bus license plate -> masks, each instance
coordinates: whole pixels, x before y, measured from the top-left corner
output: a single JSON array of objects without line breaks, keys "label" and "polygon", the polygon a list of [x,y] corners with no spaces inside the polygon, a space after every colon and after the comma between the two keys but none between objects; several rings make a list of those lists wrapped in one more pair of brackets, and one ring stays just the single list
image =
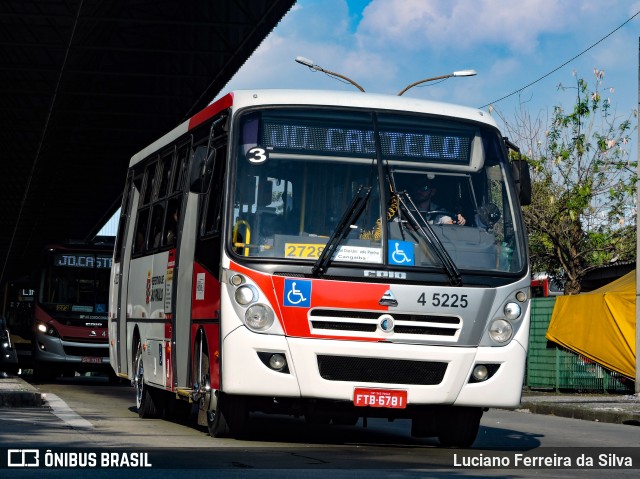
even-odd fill
[{"label": "bus license plate", "polygon": [[81,357],[81,362],[83,363],[98,364],[102,364],[102,358],[100,357],[88,357],[84,356],[86,357]]},{"label": "bus license plate", "polygon": [[364,407],[401,408],[406,408],[407,404],[407,390],[392,390],[361,388],[356,388],[354,391],[354,405],[357,406]]}]

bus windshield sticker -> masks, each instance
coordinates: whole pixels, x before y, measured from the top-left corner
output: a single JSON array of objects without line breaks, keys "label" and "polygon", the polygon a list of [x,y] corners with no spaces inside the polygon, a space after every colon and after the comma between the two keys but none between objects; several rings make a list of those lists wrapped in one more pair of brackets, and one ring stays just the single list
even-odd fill
[{"label": "bus windshield sticker", "polygon": [[71,310],[71,311],[76,312],[93,312],[93,306],[77,305],[72,305]]},{"label": "bus windshield sticker", "polygon": [[285,279],[284,292],[284,300],[283,302],[284,306],[299,307],[305,307],[307,308],[311,306],[312,281],[308,280],[294,279]]},{"label": "bus windshield sticker", "polygon": [[254,147],[247,151],[246,157],[250,163],[255,164],[260,164],[265,163],[268,159],[268,152],[264,148],[258,147]]},{"label": "bus windshield sticker", "polygon": [[388,256],[389,265],[413,266],[415,264],[414,251],[414,245],[412,242],[404,241],[389,241]]},{"label": "bus windshield sticker", "polygon": [[365,262],[363,263],[382,263],[382,249],[379,248],[343,245],[339,247],[335,257],[335,261]]},{"label": "bus windshield sticker", "polygon": [[[342,261],[372,263],[382,263],[382,252],[381,248],[358,246],[340,245],[335,255],[334,261]],[[317,259],[322,252],[325,246],[324,244],[290,243],[285,243],[285,258],[308,259]]]},{"label": "bus windshield sticker", "polygon": [[197,273],[196,278],[196,290],[195,299],[198,300],[204,300],[205,298],[205,273]]}]

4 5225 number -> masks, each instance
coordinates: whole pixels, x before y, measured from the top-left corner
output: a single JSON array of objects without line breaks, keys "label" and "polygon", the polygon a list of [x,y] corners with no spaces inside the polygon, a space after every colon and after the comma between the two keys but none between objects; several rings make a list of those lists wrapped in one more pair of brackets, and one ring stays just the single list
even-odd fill
[{"label": "4 5225 number", "polygon": [[463,294],[434,293],[429,297],[426,293],[422,292],[416,302],[424,306],[430,305],[428,306],[447,308],[468,308],[468,295]]}]

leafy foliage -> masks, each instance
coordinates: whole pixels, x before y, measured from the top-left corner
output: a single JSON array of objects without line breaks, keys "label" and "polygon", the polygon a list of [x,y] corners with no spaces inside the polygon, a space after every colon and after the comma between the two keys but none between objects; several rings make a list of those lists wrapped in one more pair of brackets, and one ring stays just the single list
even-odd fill
[{"label": "leafy foliage", "polygon": [[[636,129],[637,110],[623,118],[613,110],[610,98],[603,98],[603,71],[594,70],[595,82],[591,87],[585,80],[576,77],[576,98],[572,108],[568,111],[559,106],[554,107],[549,119],[533,119],[522,105],[511,123],[500,114],[512,141],[520,144],[532,169],[532,205],[523,208],[525,220],[529,233],[530,251],[533,271],[544,271],[565,283],[565,294],[579,293],[581,281],[589,269],[614,261],[635,259],[636,247],[636,204],[637,162],[631,161],[628,148],[631,135]],[[611,88],[607,91],[611,94],[615,91]],[[560,85],[563,90],[569,89]]]}]

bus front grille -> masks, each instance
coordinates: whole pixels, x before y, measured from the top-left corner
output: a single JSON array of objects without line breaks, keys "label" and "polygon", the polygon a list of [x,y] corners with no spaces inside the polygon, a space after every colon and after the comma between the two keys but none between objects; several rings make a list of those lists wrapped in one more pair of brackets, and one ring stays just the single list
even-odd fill
[{"label": "bus front grille", "polygon": [[73,356],[96,357],[109,357],[109,351],[108,347],[89,347],[67,346],[63,346],[64,352],[67,356]]},{"label": "bus front grille", "polygon": [[[310,330],[319,334],[347,335],[351,333],[374,333],[378,332],[388,340],[401,339],[407,336],[418,336],[424,339],[430,336],[436,338],[456,341],[462,328],[462,321],[460,317],[435,315],[403,313],[390,313],[379,311],[368,311],[321,309],[312,309],[309,313]],[[379,328],[383,319],[390,317],[393,321],[393,327],[382,332]]]},{"label": "bus front grille", "polygon": [[318,355],[317,357],[319,372],[322,378],[331,381],[346,381],[357,382],[423,385],[436,385],[441,383],[447,368],[447,363],[443,362],[423,361],[342,356]]}]

